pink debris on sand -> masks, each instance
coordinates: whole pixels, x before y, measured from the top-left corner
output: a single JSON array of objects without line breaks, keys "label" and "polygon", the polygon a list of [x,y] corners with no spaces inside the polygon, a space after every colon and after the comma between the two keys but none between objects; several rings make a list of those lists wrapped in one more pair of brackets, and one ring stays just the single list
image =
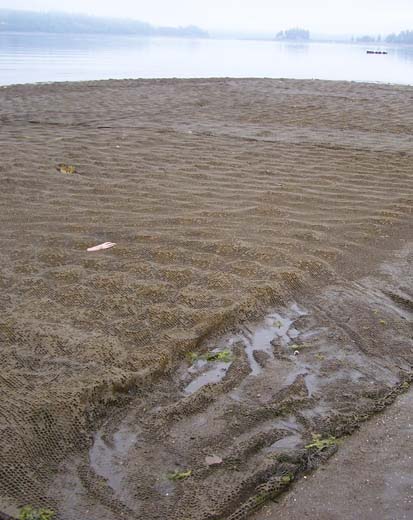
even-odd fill
[{"label": "pink debris on sand", "polygon": [[222,464],[223,460],[222,458],[216,455],[211,455],[213,456],[206,456],[205,459],[206,464],[209,466],[217,465]]},{"label": "pink debris on sand", "polygon": [[89,252],[93,252],[111,248],[112,247],[116,245],[116,243],[108,242],[106,242],[89,248],[86,250]]}]

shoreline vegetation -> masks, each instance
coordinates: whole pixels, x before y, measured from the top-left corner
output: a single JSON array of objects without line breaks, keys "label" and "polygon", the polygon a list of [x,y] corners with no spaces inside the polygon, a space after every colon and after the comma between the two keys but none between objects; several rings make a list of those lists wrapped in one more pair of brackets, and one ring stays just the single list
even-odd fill
[{"label": "shoreline vegetation", "polygon": [[253,39],[274,41],[306,43],[324,41],[350,43],[364,43],[413,45],[413,30],[406,30],[386,35],[325,35],[312,35],[309,30],[297,27],[290,28],[276,32],[272,35],[241,32],[232,33],[228,32],[211,33],[195,25],[180,27],[157,27],[143,21],[124,18],[97,17],[83,14],[67,13],[55,11],[46,12],[0,9],[0,33],[17,32],[36,32],[62,34],[97,34],[120,35],[135,35],[145,37],[171,37],[225,39]]}]

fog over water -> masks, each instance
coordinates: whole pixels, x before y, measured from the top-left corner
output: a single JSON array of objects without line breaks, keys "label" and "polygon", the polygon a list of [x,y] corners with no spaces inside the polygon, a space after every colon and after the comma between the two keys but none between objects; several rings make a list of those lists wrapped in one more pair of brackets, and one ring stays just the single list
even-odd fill
[{"label": "fog over water", "polygon": [[131,17],[158,25],[171,25],[175,26],[195,24],[211,31],[216,30],[259,32],[276,32],[290,27],[303,26],[312,32],[332,34],[370,33],[374,34],[396,32],[406,29],[413,29],[413,12],[411,0],[195,0],[153,0],[146,2],[131,0],[70,0],[1,0],[1,7],[13,9],[43,10],[56,10],[87,13],[100,16]]}]

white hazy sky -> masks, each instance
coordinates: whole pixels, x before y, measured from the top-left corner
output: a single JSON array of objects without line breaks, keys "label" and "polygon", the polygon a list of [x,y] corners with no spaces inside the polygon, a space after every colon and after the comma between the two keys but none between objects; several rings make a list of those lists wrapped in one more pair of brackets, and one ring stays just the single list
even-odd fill
[{"label": "white hazy sky", "polygon": [[107,16],[125,17],[138,19],[157,25],[171,25],[175,26],[194,24],[209,30],[220,30],[258,32],[272,32],[295,26],[301,26],[317,33],[339,34],[350,33],[381,33],[398,32],[404,29],[413,29],[413,0],[0,0],[0,8],[39,10],[57,10]]}]

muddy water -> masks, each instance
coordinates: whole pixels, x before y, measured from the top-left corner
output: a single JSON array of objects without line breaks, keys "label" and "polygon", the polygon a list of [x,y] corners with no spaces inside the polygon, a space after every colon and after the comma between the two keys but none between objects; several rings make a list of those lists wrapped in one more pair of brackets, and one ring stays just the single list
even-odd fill
[{"label": "muddy water", "polygon": [[271,313],[265,317],[264,321],[256,327],[252,327],[244,326],[241,334],[239,337],[244,344],[251,370],[251,375],[257,375],[261,372],[261,368],[253,353],[262,352],[273,358],[273,342],[278,342],[283,347],[287,347],[291,344],[292,340],[298,336],[298,331],[293,327],[294,317],[298,317],[306,314],[307,312],[300,310],[295,303],[288,311],[287,316],[282,316],[275,312]]},{"label": "muddy water", "polygon": [[[223,381],[229,369],[236,361],[235,345],[243,347],[248,364],[248,375],[236,385],[228,397],[236,402],[249,397],[245,394],[251,378],[260,378],[267,369],[257,361],[258,353],[264,353],[268,361],[274,362],[274,348],[281,348],[295,366],[286,379],[286,384],[290,385],[298,375],[304,374],[309,396],[316,390],[316,376],[309,373],[308,367],[299,358],[299,345],[292,342],[300,340],[300,333],[294,326],[294,321],[308,313],[295,303],[281,313],[270,311],[261,322],[244,324],[237,333],[224,336],[215,346],[208,351],[209,355],[227,353],[228,361],[213,360],[209,361],[201,357],[196,358],[191,364],[184,363],[178,371],[184,386],[180,392],[182,398],[193,395],[207,385],[212,385]],[[127,463],[129,451],[137,442],[142,429],[130,418],[135,416],[133,409],[130,416],[125,418],[116,430],[108,435],[105,426],[95,434],[93,444],[89,452],[90,466],[97,475],[105,479],[108,485],[120,498],[123,494],[123,482],[126,477],[124,467]],[[297,429],[296,421],[292,420],[290,424],[286,421],[273,424],[288,433]],[[155,486],[163,495],[167,496],[172,493],[173,485],[164,481]],[[297,434],[293,434],[291,438],[298,439]],[[316,330],[311,333],[316,336]]]},{"label": "muddy water", "polygon": [[118,430],[112,435],[110,439],[104,437],[101,431],[96,433],[93,445],[89,452],[90,465],[98,476],[102,477],[107,480],[108,485],[114,490],[121,490],[122,478],[122,472],[120,469],[127,458],[130,448],[137,442],[138,434],[138,428],[136,426],[126,426],[121,424]]},{"label": "muddy water", "polygon": [[[182,381],[190,380],[182,390],[182,395],[192,395],[206,385],[216,384],[224,379],[230,367],[235,361],[234,345],[242,345],[245,352],[249,367],[249,374],[236,388],[234,394],[252,377],[257,377],[266,369],[256,361],[257,353],[261,352],[265,353],[268,359],[274,359],[274,345],[280,346],[285,350],[285,354],[292,359],[296,359],[296,369],[286,378],[289,385],[299,374],[308,374],[305,365],[298,360],[298,344],[293,343],[300,335],[299,331],[293,326],[296,319],[308,313],[295,303],[286,310],[284,315],[274,312],[269,313],[260,323],[244,324],[238,333],[225,336],[219,341],[219,345],[209,350],[208,354],[228,353],[228,361],[213,360],[209,361],[201,357],[196,359],[190,364],[184,363],[177,372],[181,374]],[[116,431],[110,435],[110,441],[104,433],[105,428],[96,433],[93,445],[90,450],[89,457],[91,466],[97,474],[107,479],[110,486],[114,488],[119,488],[119,475],[117,471],[111,472],[110,468],[122,464],[121,459],[127,457],[130,448],[136,443],[141,429],[126,417]]]},{"label": "muddy water", "polygon": [[[217,383],[223,379],[233,361],[216,361],[208,363],[206,360],[197,360],[192,366],[188,368],[188,374],[195,375],[194,379],[184,388],[184,392],[189,395],[194,393],[207,384],[212,384]],[[223,351],[218,349],[214,349],[210,352],[218,354]]]},{"label": "muddy water", "polygon": [[[343,379],[355,384],[365,376],[361,369],[342,367],[340,371],[327,375],[321,373],[320,365],[308,362],[308,350],[314,358],[314,342],[320,341],[326,333],[326,328],[316,326],[299,331],[300,319],[309,315],[307,310],[294,303],[283,310],[269,312],[261,322],[244,324],[237,333],[225,336],[216,344],[209,344],[208,354],[230,353],[231,359],[226,361],[208,361],[204,358],[198,358],[191,363],[185,362],[178,371],[180,379],[171,402],[196,394],[204,387],[223,382],[228,375],[228,371],[237,361],[235,347],[242,348],[248,365],[248,370],[244,377],[236,381],[227,394],[220,397],[220,401],[230,401],[241,403],[250,401],[258,406],[269,402],[271,395],[260,391],[266,381],[277,377],[277,366],[281,357],[289,366],[288,373],[280,374],[279,387],[284,388],[292,387],[298,378],[302,378],[307,398],[312,399],[325,385],[334,384]],[[110,440],[105,440],[107,426],[97,433],[89,453],[90,466],[97,475],[104,478],[116,496],[130,505],[132,500],[124,495],[128,476],[127,466],[131,448],[135,447],[136,454],[139,434],[143,431],[136,421],[135,412],[133,408],[120,425],[119,429],[110,435]],[[273,430],[281,432],[282,437],[265,449],[270,454],[298,448],[303,446],[304,429],[294,416],[270,423]],[[176,462],[171,462],[169,467],[152,469],[156,474],[156,469],[160,470],[154,483],[153,490],[162,497],[173,496],[176,485],[168,479],[167,473],[187,469],[178,458]],[[192,440],[201,435],[196,431],[203,428],[208,432],[208,424],[214,421],[214,412],[208,412],[194,417],[190,422],[190,429],[193,428]],[[327,413],[327,408],[320,404],[311,410],[303,411],[303,415],[314,420]],[[340,353],[334,352],[334,360],[349,359],[348,353]],[[320,360],[328,355],[326,343],[319,354]],[[161,458],[172,460],[167,449]],[[361,357],[357,359],[353,355],[353,360],[363,365]],[[260,354],[264,354],[264,362],[259,362]],[[156,405],[153,411],[155,415],[160,411]],[[158,451],[162,452],[166,447],[158,446]],[[179,432],[185,433],[185,428]]]},{"label": "muddy water", "polygon": [[[271,312],[259,324],[245,324],[238,333],[226,336],[220,341],[220,345],[211,350],[210,354],[229,352],[233,356],[234,345],[241,345],[245,351],[250,369],[250,376],[258,376],[262,371],[262,367],[257,360],[259,353],[264,353],[265,357],[274,358],[273,350],[275,343],[281,345],[289,355],[294,352],[293,340],[300,334],[293,325],[295,317],[305,316],[306,312],[294,304],[287,310],[287,315],[283,316],[275,312]],[[203,359],[197,359],[187,370],[188,374],[196,374],[195,378],[185,387],[184,392],[189,395],[195,392],[207,384],[217,383],[223,379],[233,361],[218,361],[208,362]]]}]

